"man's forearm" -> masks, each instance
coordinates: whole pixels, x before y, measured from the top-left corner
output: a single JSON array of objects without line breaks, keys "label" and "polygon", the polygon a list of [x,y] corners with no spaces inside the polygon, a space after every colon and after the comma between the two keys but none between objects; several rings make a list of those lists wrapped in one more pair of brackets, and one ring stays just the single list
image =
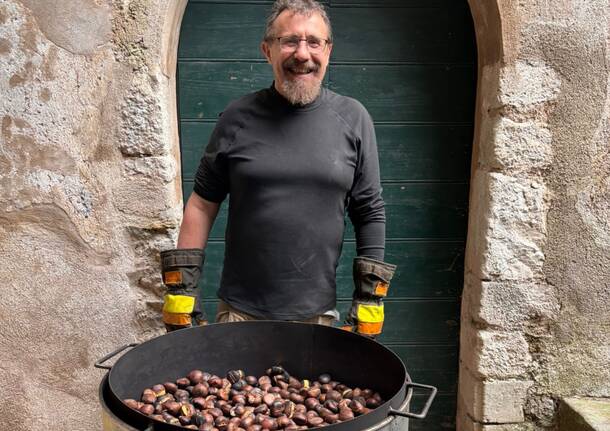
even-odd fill
[{"label": "man's forearm", "polygon": [[193,192],[187,202],[181,226],[177,244],[177,249],[196,248],[205,248],[212,227],[221,204],[208,201],[202,198]]},{"label": "man's forearm", "polygon": [[384,260],[385,242],[385,222],[368,222],[355,227],[357,251],[357,256],[364,256],[382,261]]}]

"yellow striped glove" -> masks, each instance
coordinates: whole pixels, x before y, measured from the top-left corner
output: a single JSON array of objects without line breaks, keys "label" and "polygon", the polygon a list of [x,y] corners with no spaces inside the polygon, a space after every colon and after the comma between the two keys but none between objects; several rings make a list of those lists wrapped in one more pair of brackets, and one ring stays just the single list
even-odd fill
[{"label": "yellow striped glove", "polygon": [[383,299],[387,296],[391,280],[396,269],[395,265],[390,264],[370,258],[359,256],[354,259],[353,270],[353,276],[355,287],[352,304],[351,308],[346,319],[348,328],[363,335],[373,338],[381,334],[385,318]]},{"label": "yellow striped glove", "polygon": [[164,323],[168,332],[197,325],[207,324],[207,320],[199,305],[197,284],[200,278],[205,255],[203,249],[173,249],[161,252],[161,262],[163,282],[168,290],[164,298],[164,303],[162,313]]}]

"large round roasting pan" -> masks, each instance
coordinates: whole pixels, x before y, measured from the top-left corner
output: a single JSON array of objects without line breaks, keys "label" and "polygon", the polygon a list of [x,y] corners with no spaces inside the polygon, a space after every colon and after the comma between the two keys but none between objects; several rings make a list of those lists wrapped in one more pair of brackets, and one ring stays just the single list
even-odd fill
[{"label": "large round roasting pan", "polygon": [[[346,422],[325,426],[325,431],[338,431],[380,429],[389,423],[395,415],[417,418],[424,418],[436,392],[433,387],[412,382],[402,361],[392,351],[371,339],[332,327],[311,324],[275,321],[250,321],[209,325],[175,331],[136,345],[132,344],[122,347],[100,359],[94,366],[109,370],[100,392],[102,405],[112,412],[112,416],[137,430],[157,431],[166,430],[178,431],[184,428],[159,422],[125,406],[121,400],[129,398],[139,399],[144,388],[184,376],[193,369],[200,369],[222,376],[230,369],[243,369],[247,374],[262,375],[271,365],[281,365],[296,378],[314,378],[323,373],[330,373],[334,379],[353,387],[368,387],[378,391],[386,403],[369,413]],[[413,386],[431,390],[430,395],[422,412],[418,414],[402,411],[408,408]],[[130,347],[111,367],[102,363]]]}]

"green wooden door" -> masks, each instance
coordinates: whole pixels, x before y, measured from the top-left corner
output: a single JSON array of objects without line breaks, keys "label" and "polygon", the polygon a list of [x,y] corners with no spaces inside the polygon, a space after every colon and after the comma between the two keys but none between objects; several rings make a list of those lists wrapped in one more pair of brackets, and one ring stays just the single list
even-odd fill
[{"label": "green wooden door", "polygon": [[[336,92],[354,97],[365,105],[374,119],[379,145],[381,171],[387,215],[386,260],[399,266],[386,303],[386,325],[380,340],[403,358],[413,380],[438,386],[439,394],[426,421],[411,421],[411,430],[454,430],[457,385],[459,313],[466,231],[470,154],[472,141],[476,71],[475,47],[473,26],[466,0],[327,0],[334,30],[335,44],[325,84]],[[190,195],[198,162],[219,114],[231,99],[270,85],[273,73],[258,50],[270,1],[246,1],[190,0],[181,27],[178,69],[178,84],[184,199]],[[217,300],[215,293],[221,274],[226,208],[223,204],[209,243],[202,285],[205,307],[209,316],[213,316]],[[351,263],[355,250],[353,232],[350,227],[338,270],[338,306],[343,316],[349,307],[352,290]],[[416,396],[414,408],[421,402],[422,396]]]}]

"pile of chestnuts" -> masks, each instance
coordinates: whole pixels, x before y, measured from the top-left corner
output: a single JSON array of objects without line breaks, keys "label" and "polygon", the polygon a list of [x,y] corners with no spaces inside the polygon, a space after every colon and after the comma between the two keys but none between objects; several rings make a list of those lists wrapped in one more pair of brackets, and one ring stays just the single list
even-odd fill
[{"label": "pile of chestnuts", "polygon": [[300,380],[292,376],[281,366],[272,366],[262,377],[246,376],[242,370],[230,370],[224,378],[199,370],[193,370],[188,375],[173,382],[158,384],[144,390],[140,400],[127,399],[123,401],[126,405],[156,420],[188,429],[208,431],[299,431],[345,421],[367,413],[384,402],[379,394],[370,389],[351,388],[332,379],[329,374],[322,374],[314,381]]}]

